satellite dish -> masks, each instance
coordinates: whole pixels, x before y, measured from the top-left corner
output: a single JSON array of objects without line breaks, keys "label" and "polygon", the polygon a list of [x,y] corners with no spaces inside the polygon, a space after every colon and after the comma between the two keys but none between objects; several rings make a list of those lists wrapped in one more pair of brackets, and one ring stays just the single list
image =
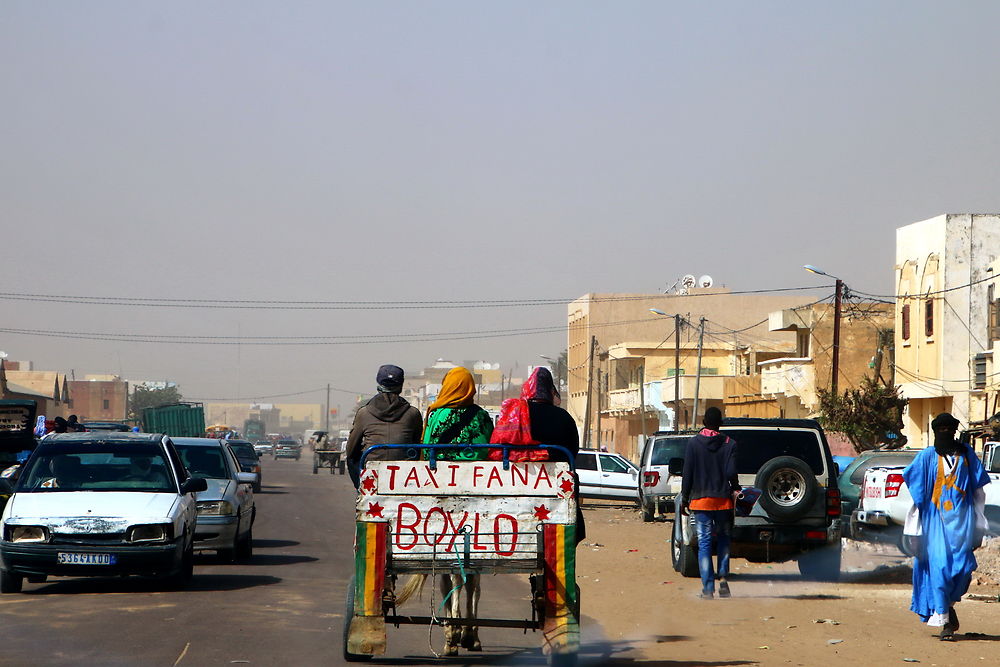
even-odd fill
[{"label": "satellite dish", "polygon": [[713,286],[713,278],[709,275],[706,274],[701,276],[698,280],[698,285],[703,288],[707,288]]},{"label": "satellite dish", "polygon": [[690,274],[686,274],[682,279],[682,286],[687,289],[694,288],[697,284],[695,277]]}]

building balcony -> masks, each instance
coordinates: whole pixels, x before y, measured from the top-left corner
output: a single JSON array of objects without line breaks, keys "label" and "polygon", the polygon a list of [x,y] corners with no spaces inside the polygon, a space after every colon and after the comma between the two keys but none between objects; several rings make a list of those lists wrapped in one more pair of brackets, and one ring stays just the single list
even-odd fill
[{"label": "building balcony", "polygon": [[815,402],[816,387],[815,368],[811,358],[781,358],[759,363],[762,395],[778,395],[798,397],[808,403]]}]

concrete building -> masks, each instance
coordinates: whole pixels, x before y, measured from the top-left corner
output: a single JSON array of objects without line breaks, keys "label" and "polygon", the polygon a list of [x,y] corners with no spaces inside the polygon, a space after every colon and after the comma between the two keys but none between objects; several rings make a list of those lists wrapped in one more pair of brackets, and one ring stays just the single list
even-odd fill
[{"label": "concrete building", "polygon": [[82,380],[69,380],[67,384],[72,403],[72,410],[82,422],[93,421],[123,421],[128,415],[129,383],[116,376],[98,375],[88,375]]},{"label": "concrete building", "polygon": [[1000,255],[1000,214],[946,214],[897,229],[895,275],[896,295],[895,350],[896,380],[909,403],[904,419],[904,432],[911,446],[928,446],[931,442],[929,423],[938,412],[949,411],[965,425],[980,418],[982,414],[973,414],[973,407],[984,400],[985,381],[977,387],[976,364],[983,363],[992,349],[989,305],[996,292],[989,292]]},{"label": "concrete building", "polygon": [[[834,304],[824,303],[772,312],[768,319],[768,330],[795,332],[796,341],[794,354],[758,362],[751,374],[726,379],[724,413],[731,417],[763,417],[808,418],[816,416],[819,405],[818,389],[831,389],[833,348]],[[892,384],[891,336],[894,320],[894,304],[850,300],[843,303],[840,323],[838,391],[855,388],[865,376],[881,377],[884,383]]]},{"label": "concrete building", "polygon": [[33,398],[38,404],[37,415],[52,419],[58,416],[67,417],[73,412],[65,374],[53,371],[19,370],[12,370],[12,368],[20,369],[31,368],[31,362],[9,362],[5,360],[4,374],[7,391],[19,394],[10,398]]},{"label": "concrete building", "polygon": [[[682,428],[699,424],[706,406],[723,404],[724,378],[745,375],[761,361],[794,354],[795,335],[785,331],[769,331],[765,325],[770,312],[804,305],[814,300],[811,296],[733,294],[726,288],[692,288],[685,294],[588,294],[568,304],[567,393],[562,404],[577,421],[582,441],[592,447],[604,446],[636,460],[641,436],[673,425],[676,419]],[[698,361],[700,322],[704,316],[706,323],[702,339],[700,371]],[[681,315],[683,326],[675,337],[674,313]],[[666,317],[650,313],[651,307],[671,315]],[[679,348],[680,363],[674,363],[675,348]],[[679,394],[678,406],[674,406],[675,386]],[[698,396],[697,412],[694,405],[696,392]]]},{"label": "concrete building", "polygon": [[294,435],[301,434],[304,430],[323,428],[325,425],[323,404],[263,404],[228,402],[213,402],[204,404],[206,425],[224,424],[242,432],[244,422],[248,419],[262,419],[265,423],[267,432],[287,433]]}]

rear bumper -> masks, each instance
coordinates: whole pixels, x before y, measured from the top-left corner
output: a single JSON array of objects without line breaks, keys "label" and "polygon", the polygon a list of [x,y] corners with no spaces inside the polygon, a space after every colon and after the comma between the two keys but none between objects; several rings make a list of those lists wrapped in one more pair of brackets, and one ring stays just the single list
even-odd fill
[{"label": "rear bumper", "polygon": [[[182,564],[184,540],[178,540],[170,544],[134,546],[95,546],[36,544],[28,545],[0,542],[0,558],[6,571],[21,575],[82,576],[109,576],[126,574],[143,575],[165,575],[178,571]],[[113,554],[117,562],[112,565],[67,565],[58,563],[58,553]]]}]

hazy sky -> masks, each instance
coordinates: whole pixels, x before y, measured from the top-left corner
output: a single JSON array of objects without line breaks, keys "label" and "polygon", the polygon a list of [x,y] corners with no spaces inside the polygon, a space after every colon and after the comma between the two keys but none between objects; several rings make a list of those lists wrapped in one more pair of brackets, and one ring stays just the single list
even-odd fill
[{"label": "hazy sky", "polygon": [[[895,228],[943,212],[1000,212],[998,85],[1000,2],[371,2],[49,2],[0,2],[0,214],[3,242],[2,292],[182,299],[371,301],[571,299],[589,292],[658,292],[685,273],[708,273],[733,290],[824,284],[800,268],[815,263],[863,291],[891,293]],[[414,371],[440,357],[528,364],[565,348],[565,334],[318,346],[169,344],[83,340],[0,333],[0,349],[45,369],[176,380],[189,398],[229,398],[299,392],[326,385],[368,393],[377,365],[390,360]],[[58,304],[1,299],[2,328],[186,336],[332,336],[483,331],[564,325],[566,307],[274,311]]]}]

